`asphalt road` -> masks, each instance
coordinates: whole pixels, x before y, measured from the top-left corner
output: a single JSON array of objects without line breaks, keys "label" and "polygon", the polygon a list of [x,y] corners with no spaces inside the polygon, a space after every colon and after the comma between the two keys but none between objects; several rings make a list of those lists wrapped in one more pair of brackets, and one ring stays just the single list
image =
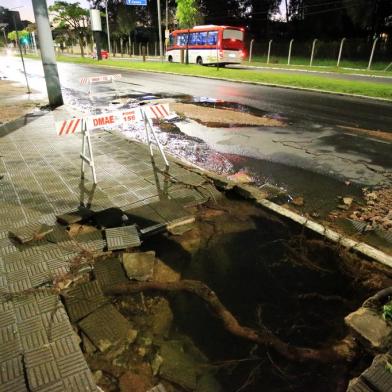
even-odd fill
[{"label": "asphalt road", "polygon": [[[165,136],[166,149],[204,167],[221,172],[244,170],[258,178],[260,182],[268,181],[286,188],[293,195],[302,195],[309,200],[309,209],[330,208],[331,199],[335,200],[337,195],[360,194],[360,186],[391,185],[392,155],[391,142],[377,138],[373,131],[392,132],[392,103],[341,96],[191,77],[110,69],[63,63],[59,63],[59,72],[66,100],[72,105],[87,111],[106,107],[113,96],[89,99],[86,93],[86,87],[79,84],[79,78],[86,76],[121,72],[123,76],[119,84],[121,93],[136,96],[152,94],[158,96],[178,96],[180,100],[204,97],[211,102],[219,100],[239,103],[244,110],[258,110],[260,114],[281,119],[286,125],[282,127],[214,128],[190,122],[177,123],[182,133],[181,137],[176,135]],[[27,60],[26,65],[33,88],[45,93],[41,63],[34,60]],[[20,59],[0,59],[2,65],[0,71],[15,79],[23,80],[22,74],[18,72]],[[128,136],[135,137],[141,136],[132,132]],[[361,134],[355,131],[359,127]]]}]

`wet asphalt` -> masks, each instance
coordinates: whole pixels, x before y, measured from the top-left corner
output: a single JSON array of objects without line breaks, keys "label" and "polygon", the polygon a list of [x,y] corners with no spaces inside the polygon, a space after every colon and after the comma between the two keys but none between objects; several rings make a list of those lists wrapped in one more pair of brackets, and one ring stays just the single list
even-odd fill
[{"label": "wet asphalt", "polygon": [[[86,100],[87,87],[79,85],[79,78],[91,75],[121,73],[123,77],[118,84],[120,94],[135,95],[152,94],[158,96],[176,96],[179,100],[196,98],[213,102],[225,101],[238,103],[246,110],[256,109],[263,112],[266,116],[282,120],[285,125],[280,127],[213,128],[187,120],[176,124],[181,133],[164,136],[167,150],[192,162],[223,174],[244,170],[255,177],[260,184],[267,181],[287,189],[290,195],[304,195],[309,211],[329,210],[336,204],[338,196],[350,194],[359,197],[362,186],[391,186],[392,155],[391,142],[375,138],[370,131],[392,132],[392,103],[367,99],[215,80],[164,74],[141,72],[59,63],[59,73],[67,102],[79,108],[84,105],[85,110],[94,111],[96,106],[105,107],[113,97],[108,93],[106,97],[96,98],[92,101]],[[41,62],[27,59],[26,63],[32,87],[45,94]],[[23,80],[18,59],[1,59],[0,72],[6,73],[9,78]],[[355,128],[365,129],[368,134],[356,134]],[[135,137],[130,130],[128,136]]]}]

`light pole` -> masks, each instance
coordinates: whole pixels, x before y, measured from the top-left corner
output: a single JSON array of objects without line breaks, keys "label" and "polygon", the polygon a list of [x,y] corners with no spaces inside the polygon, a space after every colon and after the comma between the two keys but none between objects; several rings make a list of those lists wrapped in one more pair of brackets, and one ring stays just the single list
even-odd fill
[{"label": "light pole", "polygon": [[[17,45],[19,49],[22,62],[22,63],[24,74],[26,81],[27,93],[30,94],[31,92],[29,85],[28,79],[25,66],[23,54],[20,43],[19,38],[15,17],[15,13],[13,12],[12,13],[13,22],[16,34]],[[11,11],[15,10],[16,8],[12,9],[11,10]],[[20,8],[22,7],[17,7]]]},{"label": "light pole", "polygon": [[8,27],[8,23],[0,23],[0,28],[2,29],[4,37],[4,43],[6,48],[8,47],[8,43],[6,34],[6,30],[5,32],[7,25]]},{"label": "light pole", "polygon": [[163,62],[163,58],[162,37],[161,18],[161,11],[160,0],[157,0],[158,21],[158,25],[159,41],[159,50],[161,62]]},{"label": "light pole", "polygon": [[43,67],[49,102],[50,106],[53,108],[63,105],[63,99],[61,89],[61,85],[58,73],[51,30],[49,21],[48,10],[46,0],[32,0],[34,14],[37,26],[40,51]]},{"label": "light pole", "polygon": [[108,4],[108,0],[106,0],[105,3],[106,22],[107,30],[108,48],[109,54],[111,51],[110,32],[109,25],[108,8],[107,9]]}]

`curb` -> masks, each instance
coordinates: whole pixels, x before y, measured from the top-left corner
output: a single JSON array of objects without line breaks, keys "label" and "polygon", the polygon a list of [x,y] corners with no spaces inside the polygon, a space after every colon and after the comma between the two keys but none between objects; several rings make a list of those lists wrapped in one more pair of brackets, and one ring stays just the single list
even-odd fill
[{"label": "curb", "polygon": [[392,256],[365,243],[357,241],[338,233],[334,230],[270,201],[267,199],[265,193],[253,186],[234,183],[224,177],[208,171],[193,164],[176,159],[178,163],[187,168],[195,171],[206,176],[212,180],[217,188],[222,191],[227,191],[231,190],[244,198],[253,202],[263,208],[295,223],[305,227],[315,233],[324,237],[333,242],[361,255],[392,268]]}]

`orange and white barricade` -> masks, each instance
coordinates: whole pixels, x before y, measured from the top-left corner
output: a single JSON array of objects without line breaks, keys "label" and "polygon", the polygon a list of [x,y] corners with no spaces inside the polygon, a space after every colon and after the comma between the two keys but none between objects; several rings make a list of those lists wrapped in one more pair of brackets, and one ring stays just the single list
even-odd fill
[{"label": "orange and white barricade", "polygon": [[111,75],[106,75],[92,76],[80,78],[79,82],[80,82],[81,85],[87,85],[89,86],[89,90],[88,92],[90,96],[93,95],[92,89],[92,85],[100,84],[105,83],[112,83],[113,86],[118,96],[118,92],[117,85],[114,83],[118,80],[122,78],[122,74],[113,74]]},{"label": "orange and white barricade", "polygon": [[130,124],[143,121],[145,126],[147,140],[151,155],[153,158],[152,140],[150,132],[162,156],[167,167],[169,167],[169,163],[167,159],[161,144],[156,134],[152,119],[162,119],[167,117],[171,114],[168,104],[159,104],[157,105],[148,105],[140,107],[88,116],[83,118],[74,118],[57,122],[55,124],[56,132],[58,136],[62,136],[73,135],[77,133],[82,133],[82,149],[80,155],[81,161],[81,177],[83,180],[85,173],[85,164],[87,163],[91,168],[94,184],[97,184],[96,172],[90,135],[90,131],[107,126]]}]

